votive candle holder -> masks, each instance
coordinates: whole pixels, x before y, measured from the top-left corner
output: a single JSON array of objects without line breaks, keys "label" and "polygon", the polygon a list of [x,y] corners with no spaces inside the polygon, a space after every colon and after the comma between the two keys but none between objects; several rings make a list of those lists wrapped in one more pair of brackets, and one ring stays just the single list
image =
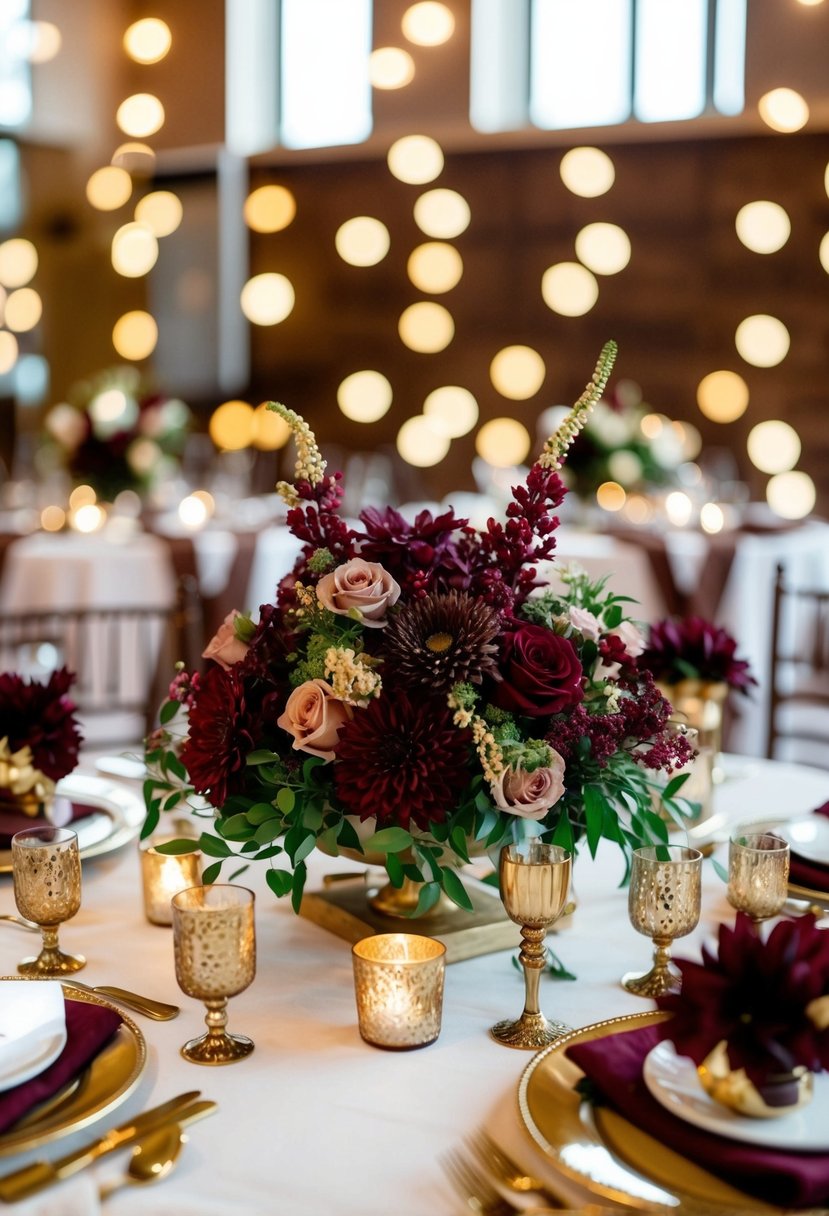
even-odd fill
[{"label": "votive candle holder", "polygon": [[172,898],[181,891],[201,884],[201,853],[195,852],[176,855],[160,853],[157,846],[175,838],[169,837],[151,841],[140,848],[143,899],[146,918],[152,924],[169,927],[173,924]]},{"label": "votive candle holder", "polygon": [[446,948],[442,942],[422,936],[402,933],[371,935],[352,946],[355,991],[360,1035],[368,1044],[389,1050],[409,1050],[429,1045],[437,1039],[441,1028]]}]

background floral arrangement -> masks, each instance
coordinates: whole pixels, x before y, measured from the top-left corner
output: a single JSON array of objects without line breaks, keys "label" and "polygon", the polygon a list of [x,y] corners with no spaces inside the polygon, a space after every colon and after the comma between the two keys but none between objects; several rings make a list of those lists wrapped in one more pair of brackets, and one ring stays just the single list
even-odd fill
[{"label": "background floral arrangement", "polygon": [[191,418],[190,409],[182,402],[151,390],[137,369],[125,366],[111,368],[73,386],[66,401],[52,407],[44,420],[48,441],[75,481],[90,484],[103,499],[110,500],[123,490],[147,491],[159,480],[177,469]]},{"label": "background floral arrangement", "polygon": [[32,792],[41,798],[50,796],[54,790],[54,783],[75,768],[82,739],[76,716],[76,706],[67,693],[75,679],[74,674],[63,668],[52,673],[46,682],[25,679],[15,673],[0,673],[0,803]]},{"label": "background floral arrangement", "polygon": [[[217,860],[203,875],[211,883],[229,856],[280,861],[267,872],[270,888],[299,904],[305,879],[305,859],[314,847],[381,853],[394,886],[408,878],[422,884],[419,911],[427,910],[444,890],[459,906],[472,906],[456,871],[474,848],[494,849],[528,831],[571,848],[582,835],[593,852],[603,836],[628,849],[648,840],[667,840],[667,822],[651,808],[652,770],[681,767],[691,755],[686,739],[665,730],[671,707],[638,663],[644,640],[623,611],[623,600],[576,570],[565,571],[562,591],[537,587],[536,564],[553,556],[558,520],[552,513],[566,494],[557,470],[611,372],[616,344],[608,344],[584,393],[512,495],[505,524],[492,520],[479,532],[449,510],[435,517],[423,510],[410,525],[393,509],[363,511],[361,531],[353,531],[337,513],[342,494],[339,475],[328,475],[309,427],[293,410],[271,403],[294,430],[298,453],[295,483],[277,486],[289,504],[288,525],[305,546],[294,570],[279,588],[277,603],[261,606],[258,624],[234,611],[204,653],[211,661],[204,675],[179,672],[161,713],[161,729],[148,741],[147,836],[155,829],[161,812],[182,805],[194,792],[205,799],[217,831],[163,848],[174,852],[198,847]],[[664,788],[665,805],[676,818],[688,810],[676,797],[681,775]]]},{"label": "background floral arrangement", "polygon": [[700,617],[690,617],[682,620],[666,619],[652,624],[649,629],[647,645],[640,659],[640,665],[650,671],[655,679],[667,685],[674,685],[687,679],[726,684],[734,691],[746,695],[757,682],[751,673],[749,662],[736,656],[737,642],[727,631]]}]

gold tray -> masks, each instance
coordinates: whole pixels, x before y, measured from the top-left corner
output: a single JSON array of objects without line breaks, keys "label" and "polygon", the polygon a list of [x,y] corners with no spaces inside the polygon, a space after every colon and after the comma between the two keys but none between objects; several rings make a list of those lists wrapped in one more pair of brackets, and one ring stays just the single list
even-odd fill
[{"label": "gold tray", "polygon": [[[50,1099],[40,1105],[0,1136],[0,1156],[22,1152],[84,1128],[101,1118],[123,1102],[136,1087],[146,1064],[147,1048],[141,1031],[119,1008],[100,996],[65,987],[64,994],[67,1000],[103,1006],[116,1012],[121,1020],[121,1025],[111,1040],[79,1076]],[[23,977],[1,977],[27,982]]]},{"label": "gold tray", "polygon": [[[745,1194],[660,1143],[608,1108],[593,1108],[573,1089],[583,1073],[564,1053],[569,1046],[653,1024],[670,1016],[657,1010],[610,1019],[573,1031],[534,1057],[520,1079],[518,1098],[522,1122],[533,1140],[562,1175],[588,1189],[593,1195],[641,1212],[679,1211],[685,1216],[747,1216],[751,1213],[779,1214],[789,1210],[771,1206]],[[798,1216],[825,1216],[826,1209],[798,1209]]]},{"label": "gold tray", "polygon": [[[145,817],[144,803],[140,794],[113,780],[82,774],[71,774],[57,782],[56,793],[73,801],[95,807],[95,811],[69,826],[77,833],[81,857],[85,859],[114,851],[137,837]],[[12,873],[11,849],[0,849],[0,873]]]},{"label": "gold tray", "polygon": [[810,902],[820,904],[825,907],[829,908],[829,892],[814,889],[790,882],[788,884],[788,891],[790,895],[796,898],[808,900]]}]

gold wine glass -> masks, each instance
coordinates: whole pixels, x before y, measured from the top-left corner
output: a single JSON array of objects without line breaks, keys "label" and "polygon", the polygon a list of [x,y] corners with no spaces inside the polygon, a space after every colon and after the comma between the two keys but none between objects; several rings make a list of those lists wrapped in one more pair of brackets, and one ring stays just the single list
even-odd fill
[{"label": "gold wine glass", "polygon": [[622,979],[622,986],[633,994],[650,998],[681,990],[681,975],[670,959],[670,945],[673,940],[691,933],[698,923],[701,905],[701,870],[702,854],[695,849],[677,845],[657,845],[638,848],[634,851],[629,892],[629,914],[632,925],[640,933],[651,938],[655,946],[652,969],[645,973],[628,973]]},{"label": "gold wine glass", "polygon": [[175,967],[177,981],[184,994],[205,1002],[207,1033],[186,1043],[181,1049],[182,1056],[192,1062],[208,1065],[226,1064],[242,1059],[254,1050],[254,1042],[247,1037],[229,1034],[226,1029],[228,998],[244,991],[255,978],[254,893],[246,888],[223,884],[189,887],[172,898]]},{"label": "gold wine glass", "polygon": [[15,902],[20,913],[40,927],[43,945],[39,956],[24,959],[18,965],[18,972],[27,975],[56,977],[77,972],[87,964],[83,956],[66,954],[58,947],[58,926],[78,913],[81,902],[81,867],[77,835],[69,829],[47,826],[24,829],[12,837],[12,863]]},{"label": "gold wine glass", "polygon": [[540,1010],[538,994],[541,971],[545,967],[547,953],[543,943],[548,927],[556,921],[564,909],[570,885],[572,858],[568,851],[560,847],[532,840],[518,845],[505,846],[501,851],[499,870],[501,897],[509,917],[521,927],[522,944],[519,959],[524,970],[525,986],[525,1005],[521,1017],[517,1021],[503,1020],[491,1028],[491,1033],[498,1042],[515,1048],[537,1049],[557,1040],[572,1029],[563,1023],[548,1020]]},{"label": "gold wine glass", "polygon": [[734,836],[729,843],[729,865],[727,899],[733,907],[748,914],[756,924],[779,913],[787,897],[790,856],[789,843],[771,833],[757,833]]}]

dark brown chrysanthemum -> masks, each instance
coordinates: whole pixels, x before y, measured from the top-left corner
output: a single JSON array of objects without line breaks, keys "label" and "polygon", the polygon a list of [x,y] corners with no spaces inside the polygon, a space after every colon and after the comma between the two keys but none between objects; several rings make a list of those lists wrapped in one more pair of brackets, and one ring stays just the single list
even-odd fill
[{"label": "dark brown chrysanthemum", "polygon": [[497,646],[494,641],[499,628],[499,617],[496,611],[481,600],[452,590],[447,594],[410,601],[387,626],[383,640],[386,661],[396,680],[410,687],[423,687],[438,691],[447,691],[458,682],[480,683],[484,675],[495,669]]}]

